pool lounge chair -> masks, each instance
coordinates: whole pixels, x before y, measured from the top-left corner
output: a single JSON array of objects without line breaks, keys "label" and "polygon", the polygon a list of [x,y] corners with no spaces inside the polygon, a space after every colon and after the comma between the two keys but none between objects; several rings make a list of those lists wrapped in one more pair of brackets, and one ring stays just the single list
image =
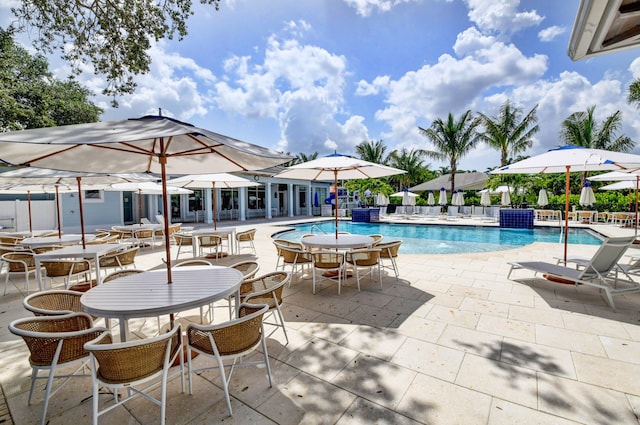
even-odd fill
[{"label": "pool lounge chair", "polygon": [[[507,278],[510,278],[512,271],[518,269],[526,269],[549,276],[572,281],[577,285],[582,284],[596,287],[605,294],[610,307],[615,311],[615,305],[613,299],[614,295],[640,291],[640,284],[634,280],[628,279],[623,280],[618,278],[617,271],[619,271],[618,262],[632,243],[636,236],[606,238],[600,247],[590,260],[581,268],[570,267],[546,262],[512,262]],[[617,287],[621,283],[625,286]]]}]

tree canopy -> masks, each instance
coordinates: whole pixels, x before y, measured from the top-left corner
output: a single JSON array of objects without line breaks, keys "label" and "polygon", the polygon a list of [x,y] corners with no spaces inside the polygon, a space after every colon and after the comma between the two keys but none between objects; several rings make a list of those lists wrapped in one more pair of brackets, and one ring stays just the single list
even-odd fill
[{"label": "tree canopy", "polygon": [[[74,72],[79,73],[86,64],[91,64],[96,74],[104,75],[108,84],[102,92],[110,96],[115,96],[133,92],[136,86],[133,80],[134,75],[147,73],[150,68],[151,59],[148,53],[152,43],[165,38],[172,39],[177,32],[180,41],[187,35],[187,20],[193,13],[191,0],[130,0],[125,3],[105,1],[60,0],[56,1],[44,0],[21,0],[19,6],[12,9],[20,24],[20,29],[32,30],[33,42],[35,48],[44,53],[59,51],[63,59],[69,62]],[[217,11],[219,7],[219,0],[199,0],[203,4],[214,5]]]},{"label": "tree canopy", "polygon": [[96,122],[103,111],[90,100],[91,92],[72,78],[63,81],[55,79],[49,70],[47,60],[41,55],[30,55],[26,50],[15,43],[12,31],[0,28],[0,131],[16,130],[92,122]]}]

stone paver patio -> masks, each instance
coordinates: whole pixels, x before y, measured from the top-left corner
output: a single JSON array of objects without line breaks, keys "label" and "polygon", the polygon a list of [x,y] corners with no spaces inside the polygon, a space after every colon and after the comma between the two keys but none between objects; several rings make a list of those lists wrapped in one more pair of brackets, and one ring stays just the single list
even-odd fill
[{"label": "stone paver patio", "polygon": [[[518,249],[476,254],[399,256],[400,279],[385,273],[381,290],[377,282],[364,281],[359,293],[352,277],[338,297],[336,285],[323,284],[314,296],[308,272],[295,276],[291,288],[286,288],[284,311],[290,341],[287,345],[280,330],[267,340],[275,384],[269,389],[264,369],[252,367],[235,370],[231,387],[234,416],[229,418],[216,372],[207,372],[194,378],[194,395],[182,394],[176,378],[169,385],[167,424],[244,423],[311,424],[603,424],[640,424],[640,293],[615,297],[618,310],[614,314],[594,288],[552,283],[523,270],[514,271],[513,280],[507,280],[508,261],[527,260],[551,261],[563,252],[560,244],[537,243]],[[38,424],[42,406],[42,393],[38,393],[32,406],[27,406],[30,371],[25,343],[8,332],[8,322],[28,315],[22,306],[22,282],[16,282],[2,299],[0,339],[1,358],[0,377],[10,415],[0,410],[0,422],[20,424]],[[90,379],[79,379],[51,398],[48,417],[51,424],[91,424]],[[159,419],[159,408],[142,398],[100,417],[101,424],[156,424]],[[283,222],[237,223],[241,228],[258,227],[256,245],[261,274],[275,270],[276,254],[270,238]],[[136,267],[146,269],[160,266],[164,249],[146,250],[138,258]],[[571,255],[591,256],[597,246],[570,245]],[[242,254],[219,261],[224,265],[253,255]],[[141,332],[152,334],[156,322],[150,319]],[[216,321],[224,320],[226,309],[216,310]],[[604,232],[630,231],[599,225]],[[179,316],[198,315],[196,310]]]}]

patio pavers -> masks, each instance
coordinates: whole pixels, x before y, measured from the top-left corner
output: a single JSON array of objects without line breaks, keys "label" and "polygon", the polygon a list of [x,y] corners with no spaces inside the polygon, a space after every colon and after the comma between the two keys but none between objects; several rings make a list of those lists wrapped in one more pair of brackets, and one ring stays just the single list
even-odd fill
[{"label": "patio pavers", "polygon": [[[274,386],[269,388],[263,368],[250,367],[237,370],[230,383],[234,416],[229,419],[216,371],[195,376],[193,396],[181,393],[178,379],[170,381],[167,423],[202,424],[206,423],[349,424],[361,423],[402,424],[593,424],[637,424],[640,411],[640,293],[616,297],[618,311],[613,313],[595,289],[554,284],[523,270],[514,272],[513,280],[506,280],[509,261],[537,259],[549,262],[562,253],[562,245],[538,243],[521,248],[495,252],[452,255],[399,255],[400,279],[383,272],[383,290],[375,280],[364,279],[359,293],[352,277],[339,296],[335,285],[323,283],[313,296],[309,272],[300,273],[285,291],[283,311],[289,335],[289,345],[279,330],[268,339]],[[42,405],[40,396],[31,407],[26,405],[29,371],[24,342],[9,334],[5,326],[11,320],[28,315],[21,305],[23,295],[13,285],[2,299],[0,346],[4,362],[0,365],[0,380],[15,425],[37,424]],[[49,423],[90,423],[91,411],[88,381],[57,393],[50,401]],[[100,424],[121,423],[156,424],[160,412],[146,400],[139,399],[102,417]],[[259,228],[256,237],[260,274],[274,270],[276,258],[270,236],[279,229],[274,221],[257,225],[249,222],[236,225]],[[138,268],[148,269],[160,266],[164,250],[144,250],[135,262]],[[591,246],[571,245],[570,254],[589,256],[595,250]],[[148,320],[140,332],[154,332],[155,320]],[[253,256],[247,254],[219,261],[222,265]],[[225,320],[225,309],[216,309],[216,321]],[[198,315],[196,310],[179,315],[184,318]],[[195,362],[212,361],[196,357]],[[625,231],[611,227],[610,232]]]}]

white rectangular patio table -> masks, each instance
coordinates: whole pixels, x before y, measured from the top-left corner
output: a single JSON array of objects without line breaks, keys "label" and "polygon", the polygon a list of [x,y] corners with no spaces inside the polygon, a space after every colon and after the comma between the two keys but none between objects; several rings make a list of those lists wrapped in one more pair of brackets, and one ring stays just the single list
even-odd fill
[{"label": "white rectangular patio table", "polygon": [[[23,246],[31,248],[35,248],[48,246],[61,245],[73,245],[79,243],[82,239],[82,234],[65,234],[60,237],[56,236],[36,237],[29,237],[24,239],[19,243]],[[85,235],[85,240],[88,241],[94,239],[95,235]]]},{"label": "white rectangular patio table", "polygon": [[194,237],[192,246],[193,252],[193,256],[196,257],[198,256],[199,248],[199,242],[197,236],[215,235],[227,238],[230,254],[235,254],[234,244],[236,229],[235,227],[220,227],[215,230],[208,228],[204,228],[198,229],[188,233]]},{"label": "white rectangular patio table", "polygon": [[240,297],[239,291],[243,276],[239,270],[221,266],[199,267],[172,268],[172,284],[167,284],[167,270],[163,269],[129,275],[92,288],[81,296],[81,304],[84,310],[91,315],[108,318],[115,318],[119,320],[121,340],[125,340],[128,333],[127,319],[159,316],[178,312],[201,306],[235,294],[236,304]]},{"label": "white rectangular patio table", "polygon": [[100,276],[99,257],[107,254],[113,251],[123,248],[123,245],[119,244],[97,244],[95,245],[87,245],[85,249],[80,245],[72,245],[59,249],[38,254],[35,255],[35,261],[36,273],[38,281],[39,290],[44,290],[41,273],[41,261],[70,258],[90,258],[94,260],[96,279],[99,280]]}]

